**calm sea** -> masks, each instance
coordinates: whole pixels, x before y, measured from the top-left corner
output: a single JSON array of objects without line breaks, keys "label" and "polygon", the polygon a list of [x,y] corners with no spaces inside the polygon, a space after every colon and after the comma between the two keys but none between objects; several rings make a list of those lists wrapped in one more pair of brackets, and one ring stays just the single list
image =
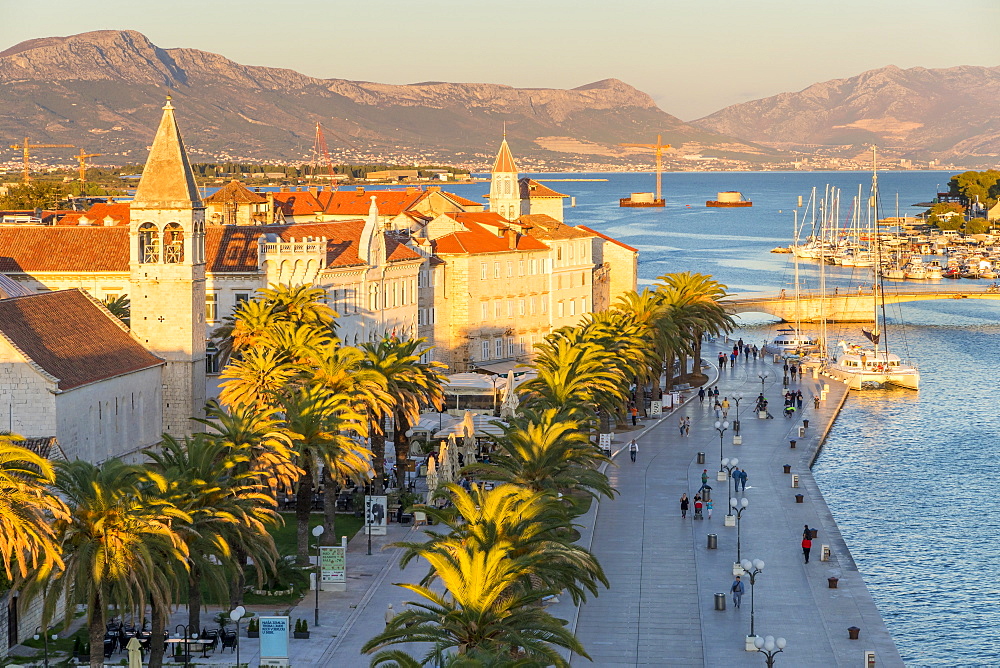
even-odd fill
[{"label": "calm sea", "polygon": [[[994,532],[1000,491],[1000,460],[994,457],[1000,413],[995,376],[986,373],[996,363],[1000,320],[996,301],[948,300],[907,304],[890,315],[890,319],[907,324],[902,334],[894,335],[894,349],[920,365],[922,376],[921,392],[892,391],[855,394],[847,402],[814,469],[817,479],[907,665],[980,665],[1000,662],[1000,598],[994,574],[1000,571],[1000,552]],[[775,293],[794,284],[790,256],[769,253],[773,247],[790,243],[797,198],[829,184],[842,189],[840,219],[844,221],[859,184],[869,189],[870,174],[855,172],[731,173],[665,173],[663,180],[666,209],[620,209],[617,198],[655,188],[652,174],[539,175],[535,178],[607,178],[602,182],[553,182],[546,185],[576,198],[577,207],[566,211],[567,223],[585,224],[640,249],[640,284],[650,284],[663,273],[689,271],[712,274],[736,293]],[[909,205],[931,199],[951,175],[944,172],[887,172],[879,175],[884,215],[893,215],[897,193],[901,214],[923,211]],[[752,209],[706,209],[705,202],[724,190],[738,190],[754,203]],[[773,329],[765,317],[747,317],[737,335],[751,341],[763,340]],[[849,287],[871,282],[862,270],[839,269],[828,276],[829,285]],[[799,270],[805,288],[818,288],[818,265],[802,263]],[[488,183],[452,188],[478,202],[488,190]],[[857,325],[831,326],[831,336],[857,337]]]}]

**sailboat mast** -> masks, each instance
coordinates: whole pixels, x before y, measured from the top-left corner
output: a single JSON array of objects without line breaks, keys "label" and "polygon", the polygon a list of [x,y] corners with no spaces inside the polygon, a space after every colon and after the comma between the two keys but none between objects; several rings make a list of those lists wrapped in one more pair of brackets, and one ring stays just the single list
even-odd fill
[{"label": "sailboat mast", "polygon": [[[881,283],[881,273],[877,269],[881,264],[881,242],[878,227],[878,199],[877,166],[877,147],[872,145],[873,161],[872,210],[871,210],[875,249],[875,260],[874,264],[875,272],[873,282],[873,294],[875,301],[876,328],[880,331],[884,329],[886,321],[886,316],[884,294]],[[888,362],[888,344],[886,332],[882,331],[883,349]],[[878,318],[881,314],[881,328],[879,327]],[[876,344],[876,358],[878,351],[878,344]]]}]

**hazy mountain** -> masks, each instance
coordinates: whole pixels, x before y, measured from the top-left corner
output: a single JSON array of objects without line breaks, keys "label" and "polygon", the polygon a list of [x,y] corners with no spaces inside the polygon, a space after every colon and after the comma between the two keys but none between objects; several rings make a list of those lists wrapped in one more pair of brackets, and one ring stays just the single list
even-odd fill
[{"label": "hazy mountain", "polygon": [[1000,67],[963,66],[945,69],[912,68],[904,70],[893,65],[848,78],[814,84],[801,91],[733,105],[693,122],[704,128],[781,148],[806,148],[815,150],[816,146],[855,145],[874,143],[897,155],[919,158],[996,158],[1000,153]]},{"label": "hazy mountain", "polygon": [[0,53],[0,142],[5,145],[29,137],[35,142],[75,144],[91,152],[124,155],[126,160],[142,160],[157,125],[165,94],[172,93],[189,150],[196,160],[223,156],[298,160],[311,152],[316,122],[322,123],[334,158],[365,153],[371,156],[414,153],[471,163],[491,156],[499,142],[502,122],[506,122],[508,137],[518,155],[569,160],[631,155],[613,145],[622,142],[653,142],[657,133],[686,153],[708,152],[712,147],[733,153],[774,154],[772,149],[763,149],[687,124],[659,109],[648,95],[614,78],[568,90],[515,88],[498,84],[428,82],[403,86],[310,77],[291,70],[241,65],[214,53],[187,48],[161,49],[135,31],[98,31],[67,37],[50,37],[23,42]]}]

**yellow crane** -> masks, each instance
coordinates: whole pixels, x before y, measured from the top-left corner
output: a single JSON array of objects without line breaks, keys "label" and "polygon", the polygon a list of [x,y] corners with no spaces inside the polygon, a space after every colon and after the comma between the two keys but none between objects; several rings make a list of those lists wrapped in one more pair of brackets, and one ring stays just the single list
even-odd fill
[{"label": "yellow crane", "polygon": [[89,158],[102,156],[104,154],[85,154],[83,148],[80,147],[78,156],[75,156],[79,164],[80,183],[86,183],[86,159]]},{"label": "yellow crane", "polygon": [[30,150],[40,148],[75,148],[75,145],[63,144],[31,144],[30,139],[26,137],[22,145],[11,145],[10,148],[23,151],[23,167],[24,183],[30,182],[29,162],[30,158]]},{"label": "yellow crane", "polygon": [[654,149],[656,157],[656,194],[655,196],[657,201],[662,201],[661,175],[662,169],[662,153],[663,149],[669,149],[673,147],[668,144],[662,144],[661,135],[658,134],[656,144],[627,143],[620,143],[619,146],[625,147]]}]

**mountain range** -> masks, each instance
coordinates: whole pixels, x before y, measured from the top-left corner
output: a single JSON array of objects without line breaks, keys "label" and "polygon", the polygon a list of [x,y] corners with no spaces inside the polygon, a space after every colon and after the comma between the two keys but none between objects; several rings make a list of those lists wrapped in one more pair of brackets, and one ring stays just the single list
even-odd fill
[{"label": "mountain range", "polygon": [[[695,121],[685,122],[659,108],[650,96],[619,80],[607,79],[568,90],[516,88],[499,84],[428,82],[402,85],[315,78],[291,70],[239,64],[220,55],[191,48],[161,49],[137,31],[104,30],[71,36],[33,39],[0,52],[0,145],[18,144],[27,136],[34,143],[72,144],[105,155],[103,163],[141,162],[155,130],[166,94],[172,95],[193,160],[303,160],[312,156],[316,125],[321,123],[334,161],[446,162],[480,167],[490,162],[504,127],[516,154],[537,167],[594,167],[650,163],[650,151],[619,147],[620,143],[651,143],[658,134],[677,149],[671,156],[701,154],[760,164],[787,161],[814,154],[854,156],[866,142],[882,144],[889,156],[995,163],[1000,151],[1000,116],[994,101],[1000,98],[1000,68],[968,67],[935,70],[886,67],[846,79],[815,84],[803,90],[731,106]],[[12,152],[0,152],[0,161],[16,158]]]}]

